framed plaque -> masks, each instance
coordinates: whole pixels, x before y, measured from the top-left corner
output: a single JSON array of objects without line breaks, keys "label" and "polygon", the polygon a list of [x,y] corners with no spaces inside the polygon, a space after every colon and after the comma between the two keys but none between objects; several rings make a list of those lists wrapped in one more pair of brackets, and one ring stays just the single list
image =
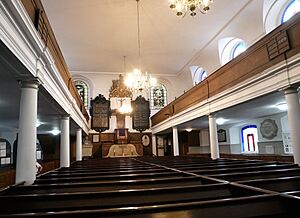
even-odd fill
[{"label": "framed plaque", "polygon": [[219,129],[217,132],[218,138],[218,142],[226,142],[227,141],[226,138],[226,130],[222,129]]},{"label": "framed plaque", "polygon": [[92,141],[93,143],[97,143],[100,142],[99,135],[100,134],[94,134],[92,137]]},{"label": "framed plaque", "polygon": [[150,140],[149,136],[145,134],[145,135],[142,136],[142,142],[143,146],[149,146],[150,142]]},{"label": "framed plaque", "polygon": [[265,119],[261,124],[260,129],[261,135],[262,133],[263,138],[270,139],[270,140],[276,137],[278,132],[278,127],[275,121],[276,120],[269,119]]},{"label": "framed plaque", "polygon": [[150,114],[150,107],[149,101],[145,100],[145,98],[140,95],[133,101],[131,103],[133,111],[132,110],[132,115],[133,129],[135,129],[141,132],[146,130],[150,128],[150,124],[149,120]]},{"label": "framed plaque", "polygon": [[100,94],[100,95],[95,98],[95,99],[91,101],[91,118],[92,116],[91,123],[91,128],[96,131],[98,132],[102,132],[108,129],[109,129],[109,120],[111,112],[110,109],[110,101],[106,99],[103,95]]}]

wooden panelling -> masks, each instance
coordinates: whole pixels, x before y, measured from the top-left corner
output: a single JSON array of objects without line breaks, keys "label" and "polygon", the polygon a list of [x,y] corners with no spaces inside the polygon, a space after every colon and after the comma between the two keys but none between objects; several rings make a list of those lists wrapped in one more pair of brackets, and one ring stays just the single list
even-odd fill
[{"label": "wooden panelling", "polygon": [[174,101],[174,112],[175,114],[187,108],[185,107],[189,107],[198,103],[208,98],[208,83],[206,82],[204,82],[196,86],[191,89]]},{"label": "wooden panelling", "polygon": [[154,126],[174,115],[189,108],[197,103],[207,99],[240,83],[257,75],[276,64],[299,53],[300,53],[300,14],[296,15],[290,20],[277,28],[261,39],[237,57],[226,64],[213,73],[203,81],[170,103],[164,108],[151,117],[152,126]]},{"label": "wooden panelling", "polygon": [[115,134],[113,133],[101,133],[100,136],[100,141],[101,143],[105,142],[109,142],[114,143],[115,139]]},{"label": "wooden panelling", "polygon": [[269,62],[268,54],[265,46],[257,48],[253,51],[249,51],[243,55],[243,59],[241,61],[237,61],[231,62],[225,67],[220,68],[220,69],[207,78],[209,86],[209,96],[213,96],[253,76],[258,73],[257,68],[263,66]]},{"label": "wooden panelling", "polygon": [[173,102],[172,102],[163,108],[156,114],[151,118],[151,123],[152,123],[151,125],[153,126],[165,120],[173,115],[174,111]]},{"label": "wooden panelling", "polygon": [[[14,184],[15,182],[15,169],[12,167],[7,167],[6,169],[2,169],[0,172],[0,188],[3,188]],[[59,168],[59,160],[53,160],[55,161],[42,162],[41,164],[43,168],[41,174],[42,172],[42,174],[55,169]]]},{"label": "wooden panelling", "polygon": [[6,170],[2,170],[0,173],[0,188],[7,187],[5,186],[13,185],[15,182],[15,169],[13,168],[7,168]]}]

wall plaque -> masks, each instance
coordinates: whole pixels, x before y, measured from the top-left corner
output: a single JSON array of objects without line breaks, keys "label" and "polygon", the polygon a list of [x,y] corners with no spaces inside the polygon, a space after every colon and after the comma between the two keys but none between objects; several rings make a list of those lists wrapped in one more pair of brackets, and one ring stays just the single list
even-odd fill
[{"label": "wall plaque", "polygon": [[149,101],[146,100],[140,95],[133,101],[131,103],[133,111],[132,110],[132,115],[133,129],[135,129],[141,132],[146,130],[150,128],[150,121],[149,123],[150,112]]},{"label": "wall plaque", "polygon": [[226,142],[227,141],[226,138],[226,130],[222,129],[219,129],[217,132],[218,138],[218,142]]},{"label": "wall plaque", "polygon": [[277,136],[278,131],[278,127],[275,121],[275,120],[270,119],[266,119],[261,123],[260,130],[260,131],[263,137],[267,139],[272,139]]},{"label": "wall plaque", "polygon": [[110,101],[106,99],[103,95],[100,94],[100,95],[95,98],[95,99],[91,101],[91,118],[92,116],[91,124],[91,128],[95,130],[95,131],[102,132],[108,129],[109,129],[109,125],[110,109]]},{"label": "wall plaque", "polygon": [[145,135],[142,136],[142,142],[143,146],[148,146],[150,144],[150,140],[149,136],[145,134]]}]

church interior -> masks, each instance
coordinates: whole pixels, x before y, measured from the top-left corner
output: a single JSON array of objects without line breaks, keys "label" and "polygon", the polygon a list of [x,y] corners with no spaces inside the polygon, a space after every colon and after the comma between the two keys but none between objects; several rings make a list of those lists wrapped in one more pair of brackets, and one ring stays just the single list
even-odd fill
[{"label": "church interior", "polygon": [[300,0],[95,0],[0,0],[0,217],[174,217],[194,218],[202,217],[297,217],[297,208],[300,204],[300,106],[299,102],[300,62]]}]

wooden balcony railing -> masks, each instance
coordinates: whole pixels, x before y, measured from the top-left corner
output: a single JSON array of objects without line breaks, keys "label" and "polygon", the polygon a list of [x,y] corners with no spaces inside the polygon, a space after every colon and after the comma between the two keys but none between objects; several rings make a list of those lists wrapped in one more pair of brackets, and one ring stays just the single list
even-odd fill
[{"label": "wooden balcony railing", "polygon": [[260,73],[274,65],[296,54],[300,53],[300,14],[295,16],[287,22],[277,28],[250,47],[243,53],[225,65],[220,68],[209,76],[203,81],[170,103],[165,107],[151,117],[152,126],[154,126],[174,115],[196,104],[209,98],[254,76]]},{"label": "wooden balcony railing", "polygon": [[43,4],[42,6],[41,0],[21,0],[28,14],[45,44],[49,50],[55,62],[55,64],[61,75],[70,92],[75,99],[77,104],[87,121],[89,120],[89,116],[87,111],[82,101],[72,80],[71,75],[69,71],[61,51],[55,37],[50,24],[44,11]]}]

